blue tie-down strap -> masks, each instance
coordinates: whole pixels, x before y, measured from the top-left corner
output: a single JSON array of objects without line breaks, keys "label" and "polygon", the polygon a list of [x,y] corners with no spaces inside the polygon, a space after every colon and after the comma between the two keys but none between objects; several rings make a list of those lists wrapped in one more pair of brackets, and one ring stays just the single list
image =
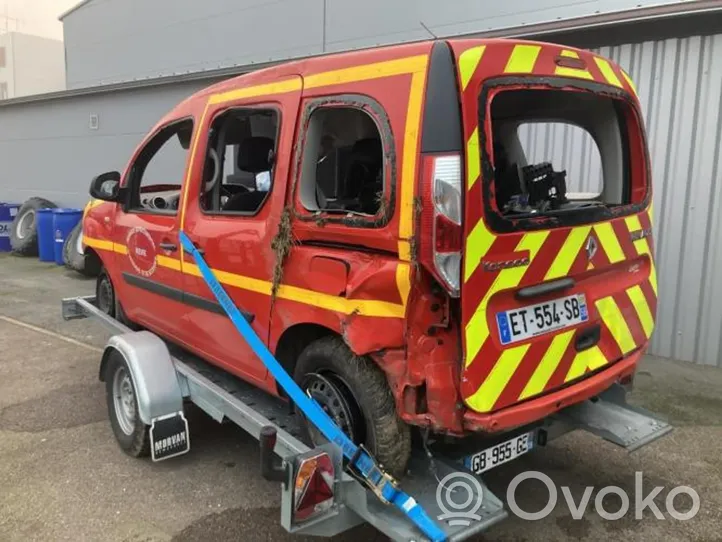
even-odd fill
[{"label": "blue tie-down strap", "polygon": [[264,344],[232,301],[212,272],[199,252],[185,233],[180,231],[179,236],[183,249],[193,256],[205,282],[225,311],[238,331],[286,393],[304,414],[329,440],[339,446],[345,456],[368,487],[383,501],[392,504],[400,510],[429,538],[434,542],[442,542],[447,539],[446,535],[415,500],[399,488],[393,478],[381,470],[374,458],[362,447],[358,446],[346,436],[322,408],[300,388]]}]

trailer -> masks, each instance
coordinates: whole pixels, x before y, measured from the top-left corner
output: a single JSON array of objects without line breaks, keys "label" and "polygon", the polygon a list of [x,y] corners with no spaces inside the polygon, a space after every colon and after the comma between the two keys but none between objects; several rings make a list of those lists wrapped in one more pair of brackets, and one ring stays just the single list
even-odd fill
[{"label": "trailer", "polygon": [[[302,443],[300,421],[287,402],[264,392],[145,330],[133,331],[97,308],[95,295],[62,299],[62,315],[65,320],[93,318],[111,332],[100,363],[100,380],[105,379],[105,367],[111,356],[121,356],[129,370],[128,379],[119,383],[115,400],[107,402],[110,410],[137,405],[137,415],[147,427],[152,461],[160,461],[186,453],[190,448],[190,437],[183,405],[192,402],[217,422],[236,424],[259,441],[261,474],[267,479],[279,483],[281,490],[281,524],[288,532],[323,537],[334,536],[365,522],[373,526],[394,541],[417,542],[428,540],[462,541],[485,531],[508,516],[502,501],[488,489],[479,473],[484,472],[487,458],[503,456],[494,466],[513,460],[517,455],[508,443],[524,441],[529,449],[540,448],[569,431],[585,430],[632,452],[669,433],[673,428],[658,416],[626,403],[626,387],[619,383],[598,396],[560,411],[553,416],[499,437],[478,437],[459,440],[421,438],[406,475],[399,485],[409,497],[404,510],[389,505],[383,483],[395,486],[396,482],[381,475],[364,479],[348,466],[355,461],[344,460],[341,448],[332,442],[312,449]],[[433,521],[439,534],[433,538],[419,529],[408,513],[412,508]],[[461,479],[465,480],[460,497],[451,495]],[[462,513],[458,504],[460,500],[471,505]]]}]

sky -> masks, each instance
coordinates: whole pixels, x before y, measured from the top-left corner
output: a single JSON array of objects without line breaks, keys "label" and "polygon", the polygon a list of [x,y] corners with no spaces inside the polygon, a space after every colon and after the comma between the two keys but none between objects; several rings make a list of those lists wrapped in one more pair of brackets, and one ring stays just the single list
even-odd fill
[{"label": "sky", "polygon": [[57,19],[59,15],[80,2],[80,0],[0,0],[0,32],[5,32],[6,28],[5,14],[11,19],[7,23],[7,30],[39,35],[62,40],[62,25]]}]

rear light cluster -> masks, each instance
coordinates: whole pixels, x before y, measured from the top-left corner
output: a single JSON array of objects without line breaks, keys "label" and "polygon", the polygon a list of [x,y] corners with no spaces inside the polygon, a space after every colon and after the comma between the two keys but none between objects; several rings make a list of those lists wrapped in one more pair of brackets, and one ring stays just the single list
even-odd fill
[{"label": "rear light cluster", "polygon": [[422,220],[421,258],[426,267],[444,287],[452,297],[458,297],[460,292],[460,279],[462,240],[462,191],[461,156],[457,154],[424,156],[423,189],[424,201],[431,199],[433,205],[423,205]]},{"label": "rear light cluster", "polygon": [[327,453],[321,452],[299,460],[295,470],[294,487],[294,506],[293,519],[294,523],[304,522],[328,512],[334,505],[334,477],[335,471],[332,459]]}]

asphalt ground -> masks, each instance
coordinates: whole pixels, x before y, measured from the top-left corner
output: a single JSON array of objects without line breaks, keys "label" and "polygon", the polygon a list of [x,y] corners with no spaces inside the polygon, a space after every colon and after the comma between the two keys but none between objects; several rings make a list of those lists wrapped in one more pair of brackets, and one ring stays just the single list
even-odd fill
[{"label": "asphalt ground", "polygon": [[[187,455],[157,464],[125,456],[116,445],[108,423],[104,385],[98,381],[99,352],[108,336],[98,324],[87,320],[64,322],[60,315],[60,298],[92,293],[95,283],[63,268],[29,259],[0,254],[0,541],[90,541],[149,542],[318,540],[289,536],[279,525],[279,487],[260,478],[257,442],[232,425],[219,425],[198,411],[189,412],[193,450]],[[479,540],[519,541],[562,540],[722,540],[722,370],[647,356],[641,365],[632,401],[666,416],[676,427],[672,434],[632,454],[586,433],[574,432],[485,476],[488,486],[504,500],[509,481],[524,471],[539,471],[549,476],[558,490],[557,505],[548,516],[535,522],[512,517],[489,530]],[[614,522],[596,513],[595,498],[602,487],[616,485],[630,496],[630,511]],[[673,519],[664,504],[670,489],[687,485],[699,493],[700,511],[690,520]],[[526,481],[516,491],[516,502],[527,512],[539,511],[548,503],[549,491],[540,481]],[[666,519],[657,519],[648,507],[639,519],[635,518],[635,471],[643,474],[643,499],[658,485],[664,488],[654,499]],[[563,485],[578,504],[588,485],[594,489],[585,513],[576,520],[565,503]],[[336,542],[385,540],[367,525],[335,538]],[[609,513],[619,510],[621,500],[609,494],[599,502]],[[684,493],[674,499],[675,509],[685,513],[693,503]]]}]

